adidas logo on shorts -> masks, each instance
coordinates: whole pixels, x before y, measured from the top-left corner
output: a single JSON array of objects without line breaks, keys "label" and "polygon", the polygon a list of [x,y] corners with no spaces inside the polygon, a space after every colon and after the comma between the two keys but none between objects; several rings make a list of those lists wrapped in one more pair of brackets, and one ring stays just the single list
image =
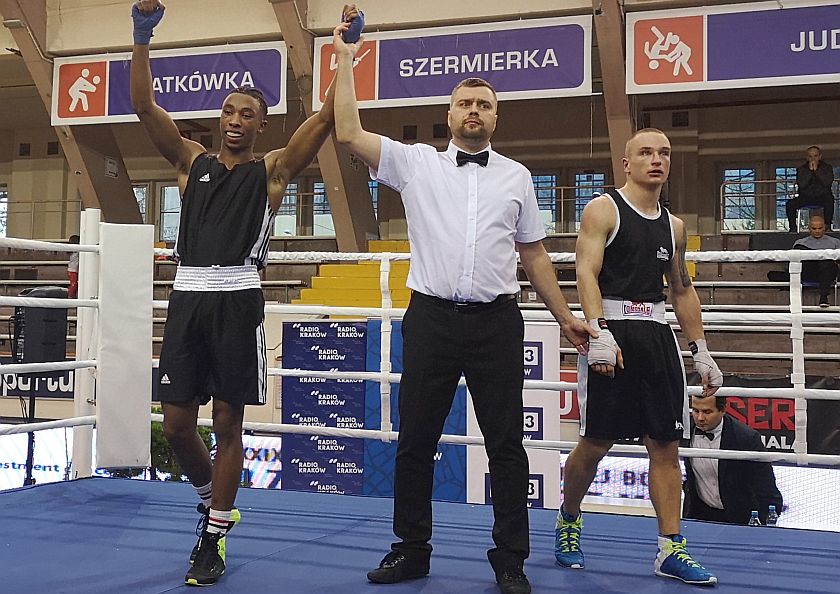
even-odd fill
[{"label": "adidas logo on shorts", "polygon": [[160,384],[163,385],[170,385],[171,383],[170,379],[168,378],[168,374],[164,374],[161,378],[160,380]]},{"label": "adidas logo on shorts", "polygon": [[210,180],[210,178],[209,173],[205,173],[204,175],[200,177],[198,181],[203,182],[209,182]]}]

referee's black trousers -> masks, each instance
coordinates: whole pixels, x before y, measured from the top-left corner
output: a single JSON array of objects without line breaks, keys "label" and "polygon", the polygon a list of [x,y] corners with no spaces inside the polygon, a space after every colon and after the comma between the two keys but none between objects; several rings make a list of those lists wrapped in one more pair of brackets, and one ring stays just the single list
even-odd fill
[{"label": "referee's black trousers", "polygon": [[488,559],[497,572],[513,566],[520,566],[529,553],[527,498],[529,474],[528,460],[523,444],[523,352],[524,322],[515,300],[461,308],[415,292],[403,320],[404,366],[399,392],[399,439],[396,457],[394,514],[394,533],[400,540],[391,546],[415,561],[426,562],[431,554],[432,518],[431,503],[435,453],[461,374],[466,378],[489,460],[490,484],[494,514],[493,539],[496,547],[488,551]]}]

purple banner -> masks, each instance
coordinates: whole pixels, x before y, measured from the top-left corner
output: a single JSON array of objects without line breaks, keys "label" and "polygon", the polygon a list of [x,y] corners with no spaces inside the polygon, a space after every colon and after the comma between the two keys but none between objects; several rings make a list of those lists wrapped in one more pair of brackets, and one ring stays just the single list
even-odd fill
[{"label": "purple banner", "polygon": [[584,82],[585,33],[581,25],[563,25],[395,39],[381,39],[379,50],[379,99],[413,98],[448,96],[459,81],[469,77],[481,77],[492,83],[498,92],[573,89],[580,87]]},{"label": "purple banner", "polygon": [[[269,107],[278,105],[285,90],[281,88],[283,62],[281,53],[274,49],[206,53],[152,58],[151,63],[156,100],[169,113],[216,110],[221,111],[224,99],[237,86],[254,86],[261,90]],[[109,62],[109,90],[108,112],[110,116],[132,114],[129,83],[129,71],[130,61]]]},{"label": "purple banner", "polygon": [[708,81],[836,74],[840,71],[840,5],[835,5],[707,15],[708,63]]}]

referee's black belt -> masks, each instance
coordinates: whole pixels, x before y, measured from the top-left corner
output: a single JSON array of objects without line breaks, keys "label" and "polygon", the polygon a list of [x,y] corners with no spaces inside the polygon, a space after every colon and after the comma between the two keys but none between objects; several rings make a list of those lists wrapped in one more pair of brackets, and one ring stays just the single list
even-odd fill
[{"label": "referee's black belt", "polygon": [[502,294],[498,296],[493,300],[488,302],[464,302],[449,300],[434,296],[427,295],[416,291],[412,293],[412,299],[417,299],[423,302],[454,311],[462,313],[476,313],[516,299],[516,294]]}]

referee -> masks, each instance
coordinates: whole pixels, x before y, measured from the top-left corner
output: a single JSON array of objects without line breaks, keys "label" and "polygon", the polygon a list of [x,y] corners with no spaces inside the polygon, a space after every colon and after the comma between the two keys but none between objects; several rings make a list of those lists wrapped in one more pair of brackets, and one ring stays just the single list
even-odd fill
[{"label": "referee", "polygon": [[337,139],[370,166],[371,177],[401,193],[405,208],[412,257],[407,284],[414,292],[403,320],[404,362],[399,401],[400,427],[395,469],[394,532],[398,539],[378,567],[366,575],[372,583],[394,583],[428,575],[431,552],[434,455],[462,373],[467,381],[488,456],[495,521],[492,534],[495,545],[487,554],[501,592],[513,594],[531,592],[522,564],[530,553],[527,509],[528,459],[523,446],[523,320],[514,295],[518,292],[516,249],[529,278],[571,342],[583,352],[590,334],[598,334],[572,315],[556,281],[553,267],[541,242],[545,235],[529,170],[522,165],[494,151],[489,142],[497,121],[497,96],[491,84],[477,77],[463,80],[453,89],[447,118],[453,141],[443,153],[425,144],[407,145],[362,129],[355,97],[352,64],[359,44],[345,44],[340,36],[347,24],[336,27],[333,41],[338,61],[335,97]]}]

